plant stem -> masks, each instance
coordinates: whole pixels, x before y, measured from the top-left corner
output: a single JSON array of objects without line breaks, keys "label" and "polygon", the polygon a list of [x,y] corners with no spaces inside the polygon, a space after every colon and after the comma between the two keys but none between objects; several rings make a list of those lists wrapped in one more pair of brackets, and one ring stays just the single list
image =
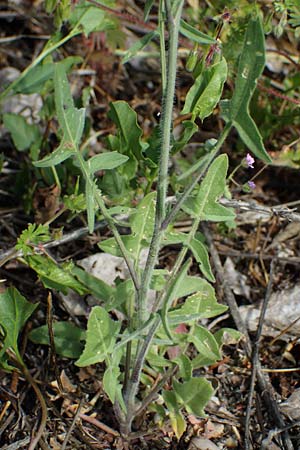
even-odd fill
[{"label": "plant stem", "polygon": [[141,288],[139,292],[139,299],[138,303],[140,320],[144,323],[149,313],[147,307],[147,296],[154,268],[157,261],[162,237],[162,231],[161,226],[165,218],[167,189],[168,185],[168,169],[170,149],[172,122],[172,116],[175,91],[177,60],[177,53],[178,39],[180,20],[184,0],[181,0],[177,7],[176,15],[173,18],[170,4],[166,0],[166,7],[169,35],[169,43],[168,58],[166,87],[163,100],[163,106],[161,122],[161,130],[162,136],[160,150],[161,154],[160,159],[157,186],[157,195],[154,230],[145,269],[142,277]]},{"label": "plant stem", "polygon": [[131,427],[133,419],[136,415],[135,408],[135,398],[137,393],[141,375],[142,370],[146,355],[150,346],[154,335],[161,321],[159,316],[152,326],[141,347],[136,357],[134,367],[132,371],[132,374],[124,400],[126,405],[127,411],[125,420],[120,425],[121,432],[127,437],[131,431]]},{"label": "plant stem", "polygon": [[[200,215],[194,222],[189,234],[186,245],[181,250],[177,258],[171,274],[164,290],[158,298],[153,307],[152,312],[154,312],[161,307],[162,303],[168,301],[168,294],[174,280],[180,268],[188,250],[188,245],[194,237],[202,217]],[[186,190],[185,192],[179,200],[166,220],[171,217],[171,221],[173,217],[172,214],[173,211],[174,217],[184,201],[191,192],[204,174],[209,164],[216,155],[224,142],[231,128],[231,124],[230,124],[224,128],[219,140],[214,149],[209,160],[196,178]],[[137,379],[137,375],[140,377],[141,372],[148,348],[145,341],[144,345],[141,348],[136,359],[136,364],[132,376],[132,383]],[[160,316],[159,319],[154,323],[147,336],[147,342],[151,343],[157,329],[160,324]],[[132,385],[132,388],[137,390],[138,386]],[[140,412],[140,408],[134,413]]]},{"label": "plant stem", "polygon": [[43,49],[41,53],[33,61],[20,75],[17,79],[12,82],[0,95],[0,101],[4,99],[8,95],[10,91],[14,89],[20,81],[24,79],[26,75],[30,72],[30,70],[37,66],[43,59],[69,40],[82,32],[79,27],[75,26],[71,32],[66,36],[57,42],[50,46]]},{"label": "plant stem", "polygon": [[87,183],[91,183],[94,193],[93,195],[99,207],[104,218],[107,222],[112,232],[121,252],[124,259],[126,263],[135,287],[136,291],[139,291],[140,287],[139,279],[131,261],[126,248],[123,242],[119,232],[114,222],[114,220],[109,213],[102,197],[97,190],[94,189],[94,185],[92,179],[91,181],[90,175],[87,171],[85,166],[85,162],[79,150],[77,148],[77,153],[76,155],[80,164],[82,172]]},{"label": "plant stem", "polygon": [[164,15],[163,0],[159,0],[159,24],[158,29],[159,27],[160,41],[160,54],[161,68],[162,90],[164,96],[166,89],[166,79],[167,75],[166,60],[167,62],[165,47],[165,34],[164,19]]},{"label": "plant stem", "polygon": [[[163,105],[161,123],[161,131],[162,135],[160,148],[161,152],[158,174],[157,187],[157,194],[154,229],[148,256],[139,291],[138,292],[138,311],[139,319],[143,324],[147,319],[149,314],[147,306],[147,295],[149,290],[154,268],[157,261],[163,233],[161,227],[163,221],[166,215],[166,202],[168,183],[168,169],[171,141],[172,118],[175,89],[177,62],[177,55],[178,39],[180,20],[184,0],[180,0],[177,6],[176,13],[172,16],[171,3],[167,0],[165,0],[165,7],[167,14],[169,37],[169,45],[167,67],[166,74],[164,60],[165,56],[164,47],[164,40],[161,44],[162,54],[162,75],[165,80],[165,88],[163,94]],[[135,416],[135,398],[137,393],[144,361],[152,341],[154,335],[160,323],[160,318],[157,318],[151,327],[145,339],[138,347],[137,354],[130,379],[126,387],[124,398],[127,411],[125,419],[120,424],[121,431],[125,435],[130,434],[132,422]],[[162,0],[160,3],[160,25],[162,25]]]}]

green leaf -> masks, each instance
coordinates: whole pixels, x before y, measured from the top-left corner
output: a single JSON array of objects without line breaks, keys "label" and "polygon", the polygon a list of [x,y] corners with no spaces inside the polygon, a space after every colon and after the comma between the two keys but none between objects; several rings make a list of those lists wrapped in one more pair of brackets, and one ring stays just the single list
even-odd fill
[{"label": "green leaf", "polygon": [[[83,350],[84,346],[82,341],[84,341],[86,336],[86,332],[70,322],[62,321],[60,322],[53,322],[53,328],[54,340],[56,353],[64,357],[74,359],[79,357]],[[29,339],[34,343],[46,345],[50,345],[48,325],[44,325],[39,327],[32,330],[29,334]]]},{"label": "green leaf", "polygon": [[33,162],[33,165],[37,167],[50,167],[59,164],[75,154],[77,152],[74,150],[63,147],[65,146],[60,145],[56,150],[49,155],[43,158],[42,160]]},{"label": "green leaf", "polygon": [[120,145],[124,153],[126,153],[129,151],[134,155],[137,160],[141,160],[143,157],[142,152],[144,147],[141,141],[142,131],[137,121],[137,115],[135,111],[129,106],[127,102],[123,101],[111,102],[110,106],[111,108],[107,116],[115,123],[118,128],[121,140]]},{"label": "green leaf", "polygon": [[209,284],[207,282],[198,276],[186,276],[183,280],[183,282],[178,286],[177,293],[177,297],[174,298],[181,298],[187,296],[196,292],[203,289],[203,283]]},{"label": "green leaf", "polygon": [[192,251],[194,256],[196,260],[199,264],[200,269],[203,274],[209,281],[214,282],[215,280],[213,273],[212,273],[209,261],[209,257],[207,249],[205,245],[200,241],[196,238],[193,238],[189,243],[188,235],[184,233],[172,230],[165,233],[164,238],[164,242],[163,240],[164,245],[177,244],[181,243],[186,246]]},{"label": "green leaf", "polygon": [[154,3],[154,0],[146,0],[144,8],[144,21],[147,22],[149,15]]},{"label": "green leaf", "polygon": [[[40,64],[34,67],[27,73],[25,77],[20,79],[20,80],[14,88],[14,93],[30,94],[40,92],[44,86],[46,81],[54,77],[54,69],[55,65],[49,62],[44,64]],[[71,56],[62,60],[57,64],[63,65],[67,73],[73,66],[82,62],[82,58],[78,56]]]},{"label": "green leaf", "polygon": [[150,243],[150,240],[152,237],[154,227],[155,207],[155,201],[156,193],[152,192],[147,194],[138,205],[135,212],[130,216],[130,220],[132,235],[136,242],[137,253],[137,257],[139,257],[140,252],[143,247],[148,247]]},{"label": "green leaf", "polygon": [[[112,255],[122,257],[122,254],[116,242],[115,238],[110,238],[98,244],[99,248],[104,252],[112,254]],[[135,239],[132,235],[124,235],[126,236],[121,236],[121,238],[127,250],[134,260],[135,258],[136,260],[137,253],[136,255],[137,243]]]},{"label": "green leaf", "polygon": [[131,59],[140,51],[150,43],[155,37],[159,36],[159,33],[156,31],[151,31],[145,35],[140,39],[133,44],[126,52],[122,59],[122,63],[124,64],[128,62]]},{"label": "green leaf", "polygon": [[186,381],[192,378],[192,365],[190,359],[184,354],[182,354],[176,358],[171,361],[174,362],[179,366],[178,377],[179,377]]},{"label": "green leaf", "polygon": [[11,113],[7,113],[3,115],[3,121],[4,125],[8,130],[11,134],[12,139],[15,146],[19,151],[23,151],[29,149],[31,145],[41,139],[41,135],[38,126],[34,124],[28,124],[26,120],[23,116],[17,114]]},{"label": "green leaf", "polygon": [[[121,237],[126,249],[135,261],[139,261],[140,252],[144,248],[148,248],[149,246],[153,231],[154,226],[155,204],[155,198],[156,194],[155,192],[151,192],[144,197],[137,207],[133,214],[130,216],[131,234]],[[110,238],[100,243],[99,246],[103,251],[113,254],[115,256],[122,256],[119,248],[114,238]]]},{"label": "green leaf", "polygon": [[180,33],[184,36],[191,40],[200,44],[205,44],[209,45],[217,43],[216,42],[216,40],[208,35],[199,31],[199,30],[189,24],[183,20],[181,20],[180,23]]},{"label": "green leaf", "polygon": [[246,146],[259,158],[266,162],[270,162],[272,161],[266,152],[263,142],[262,137],[254,121],[250,115],[248,111],[243,111],[241,110],[239,114],[233,122],[234,125],[239,134],[240,137]]},{"label": "green leaf", "polygon": [[209,260],[209,257],[208,252],[206,247],[202,242],[195,238],[189,243],[189,247],[193,254],[197,262],[199,263],[199,267],[204,276],[211,282],[215,282],[215,278],[212,272]]},{"label": "green leaf", "polygon": [[219,62],[203,70],[196,79],[193,85],[187,94],[184,107],[181,113],[182,114],[192,113],[193,120],[199,116],[201,120],[209,116],[219,101],[220,100],[224,84],[227,78],[227,65],[226,61],[223,57]]},{"label": "green leaf", "polygon": [[[225,312],[228,309],[227,306],[219,304],[216,298],[214,288],[205,280],[199,278],[199,291],[188,297],[185,301],[183,305],[176,309],[169,312],[169,325],[177,325],[181,323],[185,323],[206,318],[214,317]],[[200,284],[202,284],[202,289],[200,289]]]},{"label": "green leaf", "polygon": [[84,108],[79,109],[75,108],[65,69],[62,65],[56,64],[55,67],[54,79],[55,93],[55,104],[59,122],[64,134],[63,141],[66,147],[68,142],[70,147],[76,148],[81,138],[84,126],[85,110]]},{"label": "green leaf", "polygon": [[[79,29],[83,31],[87,35],[92,32],[97,31],[104,31],[116,28],[116,23],[114,18],[110,14],[110,17],[103,9],[90,5],[87,1],[77,3],[69,18],[69,21],[72,26],[73,31]],[[104,1],[103,4],[109,6],[114,6],[109,2]]]},{"label": "green leaf", "polygon": [[194,344],[199,353],[206,358],[210,360],[212,364],[221,359],[220,349],[218,344],[212,333],[209,332],[206,328],[199,325],[196,325],[194,328],[193,333],[188,336],[188,341]]},{"label": "green leaf", "polygon": [[33,247],[40,243],[44,243],[50,240],[49,226],[41,224],[38,225],[34,224],[28,224],[28,229],[23,230],[17,241],[15,248],[22,251],[25,256],[33,252]]},{"label": "green leaf", "polygon": [[126,412],[126,408],[123,397],[122,392],[122,384],[120,380],[121,372],[119,368],[120,362],[123,356],[122,351],[114,349],[111,359],[106,359],[107,367],[103,377],[103,388],[110,400],[114,404],[116,400],[124,412]]},{"label": "green leaf", "polygon": [[25,324],[36,308],[38,304],[31,304],[20,294],[18,290],[13,287],[10,287],[0,294],[0,324],[4,331],[5,335],[0,352],[0,360],[8,348],[12,349],[21,363],[22,359],[19,353],[18,346],[18,340],[19,334]]},{"label": "green leaf", "polygon": [[210,382],[203,378],[191,378],[190,380],[180,383],[175,380],[173,382],[173,386],[176,396],[178,400],[186,410],[188,414],[193,414],[200,417],[206,417],[204,410],[204,408],[210,399],[214,392]]},{"label": "green leaf", "polygon": [[50,155],[37,162],[33,163],[36,167],[47,167],[57,165],[76,153],[83,131],[85,119],[85,108],[77,109],[75,108],[68,81],[66,74],[65,69],[62,65],[55,64],[54,84],[55,88],[55,103],[58,120],[63,132],[63,138],[58,148]]},{"label": "green leaf", "polygon": [[238,331],[234,329],[228,328],[222,328],[215,333],[214,336],[220,348],[224,345],[228,345],[237,344],[241,339],[243,335]]},{"label": "green leaf", "polygon": [[120,373],[121,373],[119,367],[120,366],[116,366],[110,365],[105,371],[103,378],[103,388],[113,405],[114,403],[116,398],[117,390],[121,388],[121,385],[119,381]]},{"label": "green leaf", "polygon": [[230,103],[229,120],[236,128],[239,133],[241,138],[251,151],[258,157],[267,163],[272,162],[264,147],[261,136],[255,124],[250,116],[249,109],[249,104],[254,91],[256,87],[257,80],[260,76],[264,68],[265,62],[265,47],[263,27],[259,16],[249,20],[240,57],[234,93]]},{"label": "green leaf", "polygon": [[45,287],[58,290],[66,294],[69,288],[73,289],[81,295],[83,295],[89,292],[87,288],[75,278],[72,274],[72,264],[68,263],[62,264],[61,266],[56,263],[49,258],[42,255],[32,255],[27,257],[27,262],[30,267],[38,274]]},{"label": "green leaf", "polygon": [[172,363],[167,359],[158,353],[158,350],[156,346],[152,346],[146,357],[147,362],[153,367],[156,369],[158,368],[162,368],[171,367]]},{"label": "green leaf", "polygon": [[186,422],[183,415],[180,411],[181,405],[178,404],[178,400],[175,392],[173,391],[163,390],[163,398],[166,405],[168,409],[170,421],[173,429],[178,440],[181,438],[186,429]]},{"label": "green leaf", "polygon": [[97,298],[107,303],[112,302],[116,294],[116,288],[109,285],[100,279],[92,275],[86,271],[77,266],[71,267],[71,273],[78,279],[80,283],[84,285],[90,293]]},{"label": "green leaf", "polygon": [[128,157],[119,153],[115,151],[112,152],[99,154],[94,156],[87,161],[90,172],[90,173],[94,174],[96,172],[100,170],[110,170],[115,168],[125,163],[128,159]]},{"label": "green leaf", "polygon": [[99,362],[103,362],[106,358],[110,358],[110,356],[113,352],[116,339],[120,329],[121,324],[111,319],[109,315],[105,310],[105,309],[99,306],[95,306],[92,310],[88,321],[87,332],[87,338],[85,348],[82,354],[76,364],[77,366],[82,367],[94,364]]},{"label": "green leaf", "polygon": [[171,152],[174,154],[183,149],[190,140],[193,135],[198,131],[198,126],[193,122],[195,121],[186,120],[182,122],[183,131],[179,139],[173,144]]},{"label": "green leaf", "polygon": [[226,176],[228,168],[228,159],[227,155],[221,155],[215,159],[209,168],[206,175],[199,188],[197,194],[193,197],[189,197],[182,207],[182,209],[193,217],[200,217],[201,220],[216,221],[226,221],[233,220],[235,216],[234,212],[230,209],[223,206],[217,203],[217,199],[224,193],[226,186]]}]

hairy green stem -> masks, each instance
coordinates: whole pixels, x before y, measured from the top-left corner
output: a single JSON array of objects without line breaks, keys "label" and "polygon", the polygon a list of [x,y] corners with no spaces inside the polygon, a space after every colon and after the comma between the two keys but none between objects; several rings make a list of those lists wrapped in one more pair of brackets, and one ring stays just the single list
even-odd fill
[{"label": "hairy green stem", "polygon": [[160,316],[154,323],[151,327],[148,334],[144,340],[142,345],[136,357],[135,363],[127,391],[125,394],[124,399],[126,406],[127,410],[126,417],[123,423],[120,424],[122,434],[128,436],[131,430],[131,426],[134,419],[136,415],[135,398],[137,394],[139,384],[142,370],[144,364],[145,358],[147,354],[153,338],[157,329],[160,324]]},{"label": "hairy green stem", "polygon": [[[184,0],[179,1],[176,12],[173,18],[170,1],[166,0],[165,6],[167,14],[169,37],[169,45],[167,67],[167,73],[164,74],[165,63],[162,60],[162,69],[163,77],[166,77],[165,84],[165,89],[163,93],[163,106],[161,122],[161,131],[162,135],[160,149],[161,151],[157,184],[157,193],[154,230],[151,242],[148,256],[139,291],[137,301],[139,319],[143,324],[147,319],[149,314],[147,306],[147,295],[149,290],[154,268],[157,261],[162,237],[161,225],[166,215],[166,202],[168,183],[168,169],[171,141],[172,118],[176,79],[178,39],[180,20]],[[126,417],[124,421],[120,424],[122,431],[127,436],[131,430],[131,425],[135,415],[135,398],[137,394],[141,373],[146,356],[154,335],[160,323],[160,318],[158,318],[151,327],[147,336],[143,342],[138,347],[137,354],[131,376],[124,393],[124,398],[127,410]],[[162,25],[162,1],[160,4],[160,22]],[[160,57],[165,58],[164,49]],[[161,48],[165,46],[161,44]]]},{"label": "hairy green stem", "polygon": [[167,71],[166,62],[167,60],[166,56],[165,43],[165,36],[164,15],[164,4],[163,0],[160,0],[159,3],[159,25],[158,25],[160,37],[160,54],[161,68],[162,90],[163,94],[165,93],[166,87]]},{"label": "hairy green stem", "polygon": [[176,15],[173,18],[170,4],[166,0],[166,9],[168,22],[169,38],[169,43],[168,58],[166,87],[163,100],[163,106],[161,122],[161,130],[162,136],[160,150],[160,159],[157,186],[157,195],[154,230],[145,269],[142,277],[141,288],[139,292],[139,298],[138,305],[140,313],[140,320],[144,323],[149,313],[147,307],[147,297],[154,268],[157,261],[163,232],[162,234],[161,226],[165,218],[167,189],[168,185],[168,169],[171,141],[172,116],[175,91],[177,60],[177,53],[178,39],[180,20],[184,0],[181,0],[177,7]]}]

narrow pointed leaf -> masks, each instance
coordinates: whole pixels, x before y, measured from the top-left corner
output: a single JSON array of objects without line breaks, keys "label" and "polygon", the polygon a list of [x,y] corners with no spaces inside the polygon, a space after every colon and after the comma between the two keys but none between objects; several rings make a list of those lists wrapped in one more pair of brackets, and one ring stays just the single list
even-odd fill
[{"label": "narrow pointed leaf", "polygon": [[271,158],[267,155],[266,157],[266,151],[263,142],[262,137],[254,121],[247,111],[240,111],[239,115],[234,119],[233,123],[235,127],[238,132],[240,137],[244,143],[253,154],[262,160],[266,162],[271,162]]},{"label": "narrow pointed leaf", "polygon": [[261,75],[265,65],[265,44],[263,28],[260,17],[258,16],[249,21],[239,62],[237,75],[234,93],[230,103],[229,119],[236,128],[241,138],[251,151],[258,157],[267,163],[271,162],[271,159],[266,151],[260,134],[255,124],[250,116],[249,109],[249,104],[256,86],[257,80]]},{"label": "narrow pointed leaf", "polygon": [[204,33],[203,33],[194,27],[183,20],[181,20],[180,23],[180,33],[184,36],[191,40],[200,44],[205,44],[209,45],[217,43],[216,42],[216,40],[208,35]]},{"label": "narrow pointed leaf", "polygon": [[64,147],[64,143],[62,141],[62,144],[53,152],[49,155],[45,157],[41,160],[34,162],[33,161],[34,166],[39,167],[48,167],[57,165],[64,161],[75,154],[75,150]]},{"label": "narrow pointed leaf", "polygon": [[110,118],[117,126],[120,134],[121,144],[122,149],[125,154],[129,151],[134,155],[137,160],[142,159],[142,155],[143,145],[141,141],[142,131],[137,121],[137,115],[135,111],[124,101],[116,101],[110,104],[111,108],[108,114]]},{"label": "narrow pointed leaf", "polygon": [[145,35],[140,39],[133,44],[126,52],[122,59],[122,63],[124,64],[128,62],[131,59],[140,51],[150,43],[155,37],[159,35],[160,34],[156,31],[151,31]]},{"label": "narrow pointed leaf", "polygon": [[205,245],[200,241],[195,238],[190,242],[189,247],[193,254],[196,260],[199,264],[199,267],[204,276],[211,282],[215,282],[215,278],[212,272],[209,260],[209,257],[207,249]]}]

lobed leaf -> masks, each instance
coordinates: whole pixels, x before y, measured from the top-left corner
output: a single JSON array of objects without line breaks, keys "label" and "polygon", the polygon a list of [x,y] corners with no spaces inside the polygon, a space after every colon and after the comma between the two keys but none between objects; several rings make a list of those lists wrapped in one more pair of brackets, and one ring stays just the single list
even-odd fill
[{"label": "lobed leaf", "polygon": [[224,193],[226,186],[226,176],[228,168],[228,159],[227,155],[221,155],[215,159],[209,168],[206,175],[199,188],[195,196],[189,197],[183,205],[182,209],[193,217],[200,217],[201,220],[216,221],[226,221],[235,219],[235,215],[232,209],[227,208],[217,203],[217,199]]},{"label": "lobed leaf", "polygon": [[212,333],[205,328],[199,325],[195,325],[194,329],[192,334],[188,336],[188,341],[194,344],[200,355],[206,358],[210,361],[210,365],[221,359],[220,348],[217,342]]},{"label": "lobed leaf", "polygon": [[191,378],[190,380],[180,383],[175,380],[173,382],[173,388],[176,394],[176,397],[178,401],[185,409],[189,414],[193,414],[200,417],[206,417],[204,410],[204,408],[210,399],[213,394],[214,390],[212,387],[210,382],[203,378]]},{"label": "lobed leaf", "polygon": [[103,362],[105,359],[110,357],[114,350],[116,339],[120,329],[121,324],[111,319],[109,315],[105,309],[99,306],[95,306],[92,310],[88,321],[86,342],[84,350],[80,357],[76,363],[77,366],[82,367],[94,364],[99,362]]},{"label": "lobed leaf", "polygon": [[[227,306],[219,304],[216,298],[214,288],[205,280],[199,278],[198,291],[187,298],[182,306],[169,312],[169,324],[176,325],[182,323],[187,323],[193,321],[216,316],[223,313],[228,309]],[[201,284],[202,288],[200,289]]]},{"label": "lobed leaf", "polygon": [[260,134],[256,126],[249,113],[249,104],[254,91],[256,87],[257,80],[261,75],[265,65],[265,44],[263,28],[260,17],[258,16],[249,20],[239,61],[238,70],[233,97],[230,102],[229,120],[236,128],[241,138],[251,151],[258,157],[267,163],[272,161],[266,151]]}]

